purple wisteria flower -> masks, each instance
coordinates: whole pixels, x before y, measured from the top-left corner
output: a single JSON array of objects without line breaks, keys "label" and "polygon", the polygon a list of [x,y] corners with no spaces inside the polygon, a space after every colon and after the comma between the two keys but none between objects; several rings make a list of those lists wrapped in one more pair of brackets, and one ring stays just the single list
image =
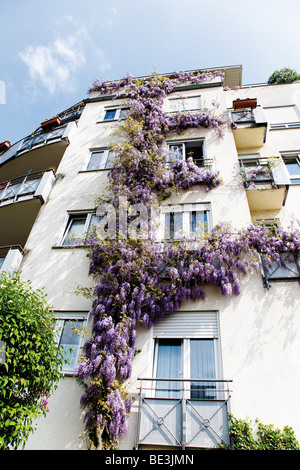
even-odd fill
[{"label": "purple wisteria flower", "polygon": [[[84,344],[84,356],[76,371],[78,378],[87,386],[80,402],[86,410],[86,426],[93,429],[99,426],[111,442],[116,442],[127,430],[131,402],[127,397],[124,385],[131,375],[136,342],[136,326],[140,324],[148,328],[162,319],[175,313],[187,300],[205,300],[205,286],[212,286],[228,297],[240,294],[240,278],[253,269],[260,254],[280,261],[280,252],[287,250],[298,256],[300,252],[300,237],[297,228],[286,231],[279,228],[275,236],[267,227],[252,225],[238,232],[226,224],[218,224],[190,249],[189,240],[165,244],[164,249],[156,242],[154,234],[156,227],[150,226],[148,239],[121,238],[119,225],[115,239],[103,242],[92,236],[86,241],[90,251],[90,275],[95,279],[94,299],[91,312],[92,325],[92,336]],[[127,119],[119,123],[119,134],[124,136],[123,141],[113,147],[115,163],[108,176],[112,203],[117,208],[121,197],[125,197],[129,205],[141,203],[150,211],[151,206],[167,197],[176,189],[187,189],[195,185],[202,185],[209,191],[221,184],[220,174],[208,168],[199,168],[191,158],[168,165],[162,146],[169,132],[182,132],[189,128],[207,128],[215,130],[218,136],[222,137],[225,120],[215,115],[218,103],[213,103],[213,110],[204,109],[199,112],[181,112],[170,115],[163,111],[163,100],[179,84],[186,82],[197,83],[223,77],[221,72],[203,72],[195,73],[177,72],[168,77],[154,76],[149,79],[134,80],[130,74],[120,81],[106,82],[96,81],[89,91],[127,97],[129,109]]]}]

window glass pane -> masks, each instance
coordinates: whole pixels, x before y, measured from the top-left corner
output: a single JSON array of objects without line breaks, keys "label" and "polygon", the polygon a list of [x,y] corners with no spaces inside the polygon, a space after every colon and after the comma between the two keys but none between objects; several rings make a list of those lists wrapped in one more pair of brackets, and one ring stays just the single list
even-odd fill
[{"label": "window glass pane", "polygon": [[102,217],[99,216],[95,214],[92,214],[90,220],[88,230],[90,231],[94,230]]},{"label": "window glass pane", "polygon": [[108,155],[108,157],[105,165],[105,169],[109,169],[113,168],[114,164],[114,156],[113,152],[110,151]]},{"label": "window glass pane", "polygon": [[[63,349],[63,354],[64,358],[68,360],[70,364],[65,364],[63,367],[64,370],[69,371],[73,371],[75,367],[79,351],[80,335],[74,332],[74,329],[81,331],[83,324],[83,320],[65,320],[61,335],[59,346]],[[72,348],[72,351],[69,349]]]},{"label": "window glass pane", "polygon": [[165,214],[165,226],[164,237],[166,240],[170,240],[180,238],[182,238],[183,234],[182,229],[183,231],[183,213],[181,212],[171,212]]},{"label": "window glass pane", "polygon": [[104,117],[104,121],[114,120],[115,119],[116,111],[117,110],[107,110]]},{"label": "window glass pane", "polygon": [[188,97],[175,99],[171,99],[169,102],[169,110],[174,112],[177,111],[186,111],[190,110],[199,109],[200,107],[200,98],[201,97],[198,96],[194,97]]},{"label": "window glass pane", "polygon": [[296,158],[294,158],[284,159],[286,167],[290,175],[300,175],[300,166]]},{"label": "window glass pane", "polygon": [[191,211],[189,215],[190,217],[190,237],[192,238],[201,236],[205,233],[207,232],[208,228],[207,211]]},{"label": "window glass pane", "polygon": [[6,257],[0,257],[0,270],[4,262],[5,258]]},{"label": "window glass pane", "polygon": [[67,230],[67,234],[63,242],[63,245],[71,245],[75,242],[74,241],[82,238],[84,233],[86,218],[86,216],[79,218],[73,218],[70,222],[69,226]]},{"label": "window glass pane", "polygon": [[120,110],[119,119],[126,119],[128,115],[129,111],[129,109],[125,108],[123,108]]},{"label": "window glass pane", "polygon": [[175,162],[179,160],[183,160],[183,144],[174,144],[170,145],[169,146],[169,156],[168,161],[171,162]]},{"label": "window glass pane", "polygon": [[[157,369],[157,378],[171,378],[173,379],[180,378],[181,370],[181,352],[182,344],[180,339],[161,339],[158,346]],[[156,396],[160,398],[178,398],[180,395],[180,382],[172,381],[162,381],[164,382],[157,381],[157,385]]]},{"label": "window glass pane", "polygon": [[184,100],[184,109],[187,110],[199,109],[200,107],[200,97],[189,97]]},{"label": "window glass pane", "polygon": [[190,156],[198,166],[204,166],[203,153],[203,144],[204,143],[201,142],[197,143],[187,143],[185,144],[186,148],[186,161]]},{"label": "window glass pane", "polygon": [[[215,379],[216,377],[214,346],[214,339],[198,339],[190,341],[190,361],[191,379]],[[212,399],[216,398],[215,392],[216,386],[214,383],[202,381],[200,382],[193,382],[191,385],[191,398],[204,399]]]},{"label": "window glass pane", "polygon": [[97,152],[92,152],[89,163],[87,169],[88,170],[95,170],[100,169],[103,160],[104,152],[105,151],[101,151]]}]

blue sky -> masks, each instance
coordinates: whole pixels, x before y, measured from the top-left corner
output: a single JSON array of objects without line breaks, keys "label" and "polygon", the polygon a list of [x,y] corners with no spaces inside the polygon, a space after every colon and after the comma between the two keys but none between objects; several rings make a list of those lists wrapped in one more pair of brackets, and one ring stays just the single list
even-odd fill
[{"label": "blue sky", "polygon": [[300,74],[300,55],[298,50],[300,41],[300,0],[210,0],[115,0],[111,1],[95,0],[53,0],[49,3],[39,0],[0,0],[1,35],[0,48],[0,142],[7,140],[13,143],[31,133],[43,121],[86,98],[88,89],[95,79],[116,79],[124,76],[129,72],[135,76],[184,70],[232,65],[243,65],[243,84],[265,83],[274,70],[287,66],[296,69]]}]

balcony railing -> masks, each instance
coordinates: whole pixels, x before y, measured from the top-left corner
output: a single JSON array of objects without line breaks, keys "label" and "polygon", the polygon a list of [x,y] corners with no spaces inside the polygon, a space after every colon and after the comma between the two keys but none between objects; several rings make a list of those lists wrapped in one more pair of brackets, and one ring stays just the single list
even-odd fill
[{"label": "balcony railing", "polygon": [[195,379],[177,379],[145,378],[140,380],[139,406],[137,440],[137,448],[148,446],[168,446],[178,448],[213,448],[221,445],[230,446],[229,427],[229,409],[230,399],[229,380]]},{"label": "balcony railing", "polygon": [[263,165],[252,166],[248,167],[244,166],[242,168],[242,175],[245,188],[253,187],[264,186],[276,187],[271,168],[267,163]]},{"label": "balcony railing", "polygon": [[267,256],[262,253],[260,256],[261,269],[261,273],[263,278],[264,286],[269,289],[271,286],[271,281],[300,281],[300,262],[298,256],[291,252],[282,252],[277,254],[277,259],[271,259]]},{"label": "balcony railing", "polygon": [[36,131],[28,136],[19,141],[10,147],[0,155],[0,165],[5,163],[12,159],[32,150],[40,148],[45,148],[51,144],[55,144],[65,142],[65,146],[67,146],[76,128],[76,124],[75,120],[70,122],[67,122],[60,126],[47,131],[45,131],[41,128]]},{"label": "balcony railing", "polygon": [[24,138],[17,152],[20,153],[26,150],[30,150],[34,147],[51,143],[58,140],[62,139],[65,133],[66,129],[66,125],[55,128],[45,132],[41,129],[40,131],[33,134]]},{"label": "balcony railing", "polygon": [[28,198],[41,196],[44,200],[48,193],[54,179],[54,174],[52,170],[46,170],[44,171],[31,173],[27,175],[18,177],[2,183],[0,183],[0,206],[10,203],[28,199]]}]

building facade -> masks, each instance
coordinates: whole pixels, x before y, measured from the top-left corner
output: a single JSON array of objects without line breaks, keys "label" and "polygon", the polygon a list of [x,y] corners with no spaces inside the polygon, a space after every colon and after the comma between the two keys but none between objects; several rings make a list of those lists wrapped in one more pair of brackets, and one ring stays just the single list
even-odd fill
[{"label": "building facade", "polygon": [[[229,413],[238,418],[250,417],[280,427],[291,426],[300,439],[300,414],[295,404],[300,381],[299,370],[300,356],[299,283],[300,275],[298,259],[286,249],[278,254],[281,260],[266,262],[263,251],[257,260],[259,268],[241,277],[239,295],[225,295],[218,286],[204,282],[205,298],[198,296],[182,302],[173,314],[162,318],[149,327],[137,323],[135,351],[127,390],[132,402],[127,432],[120,440],[120,449],[198,449],[229,445]],[[130,100],[124,94],[94,88],[87,99],[58,116],[54,122],[43,123],[35,133],[12,146],[3,142],[0,157],[0,221],[0,270],[12,272],[19,269],[23,280],[30,279],[34,288],[43,289],[60,325],[64,326],[60,340],[62,344],[73,349],[59,386],[49,401],[49,414],[37,423],[37,430],[28,440],[27,449],[88,449],[89,442],[85,429],[84,412],[80,404],[84,388],[73,375],[86,338],[72,334],[72,324],[90,334],[92,329],[89,313],[92,308],[92,299],[81,294],[81,288],[94,288],[94,279],[89,273],[90,260],[82,242],[85,233],[99,220],[98,205],[107,190],[108,176],[114,165],[114,155],[111,144],[117,144],[122,140],[118,127],[126,118]],[[169,131],[162,145],[170,166],[179,161],[188,162],[191,155],[198,168],[217,172],[222,181],[212,188],[199,184],[179,188],[160,203],[156,227],[158,241],[164,246],[173,240],[192,239],[197,230],[200,237],[205,237],[219,224],[230,224],[237,233],[249,226],[269,226],[274,232],[287,229],[300,218],[300,84],[241,86],[241,66],[222,67],[222,73],[201,81],[182,80],[164,97],[163,110],[169,117],[178,112],[196,114],[205,108],[212,108],[225,122],[221,137],[212,126],[187,126],[183,132]]]}]

